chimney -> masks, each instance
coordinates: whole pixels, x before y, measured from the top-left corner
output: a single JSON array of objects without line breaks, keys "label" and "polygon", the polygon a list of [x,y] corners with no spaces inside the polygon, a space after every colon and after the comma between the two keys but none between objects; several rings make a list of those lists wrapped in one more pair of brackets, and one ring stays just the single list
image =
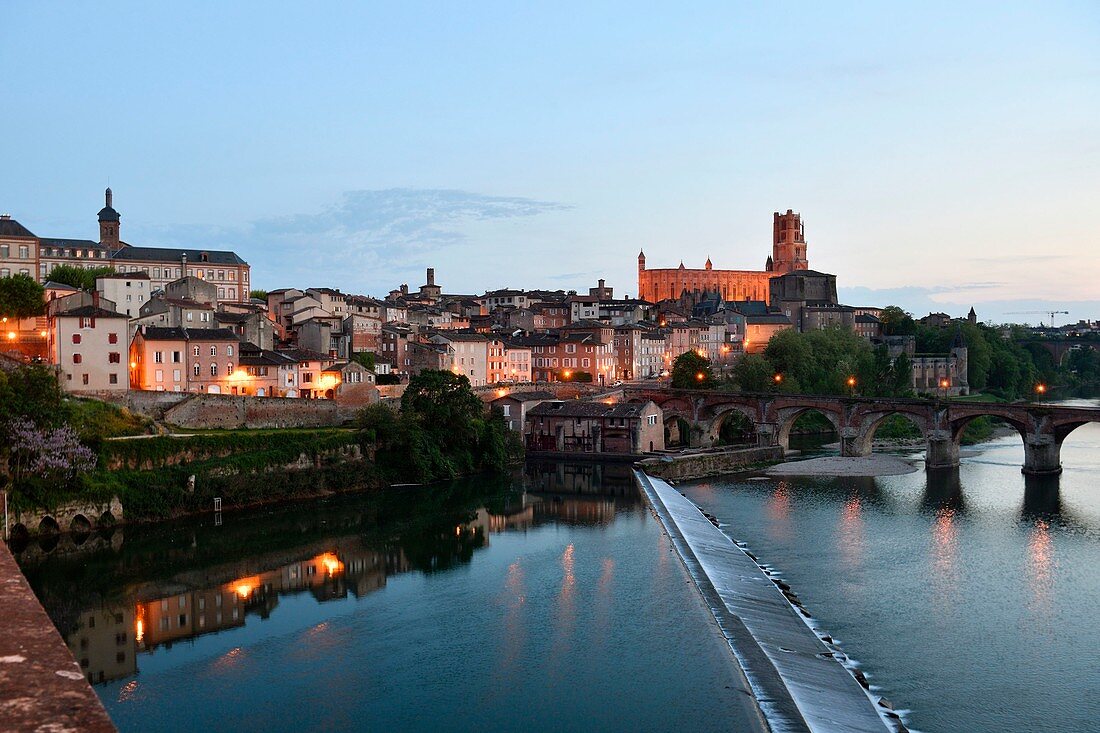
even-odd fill
[{"label": "chimney", "polygon": [[427,268],[427,286],[435,286],[435,272],[434,268]]}]

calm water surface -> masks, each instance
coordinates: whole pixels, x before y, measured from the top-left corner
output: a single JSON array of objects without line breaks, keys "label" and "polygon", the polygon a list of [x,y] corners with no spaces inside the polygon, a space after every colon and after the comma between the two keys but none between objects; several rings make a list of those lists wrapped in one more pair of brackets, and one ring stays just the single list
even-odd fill
[{"label": "calm water surface", "polygon": [[1087,425],[1071,434],[1062,448],[1063,473],[1059,478],[1034,480],[1020,474],[1024,451],[1018,436],[999,438],[966,456],[959,471],[875,478],[751,480],[747,477],[681,484],[680,489],[727,525],[722,528],[780,571],[824,628],[831,632],[895,706],[909,710],[905,719],[914,730],[953,732],[1053,731],[1069,733],[1100,730],[1100,476],[1100,425]]},{"label": "calm water surface", "polygon": [[625,466],[535,466],[510,482],[469,481],[427,491],[402,490],[283,507],[273,510],[161,527],[127,528],[89,538],[77,553],[67,537],[58,546],[33,544],[18,555],[32,584],[121,731],[192,730],[510,730],[537,731],[640,730],[742,731],[750,724],[732,655],[658,525],[641,503]]}]

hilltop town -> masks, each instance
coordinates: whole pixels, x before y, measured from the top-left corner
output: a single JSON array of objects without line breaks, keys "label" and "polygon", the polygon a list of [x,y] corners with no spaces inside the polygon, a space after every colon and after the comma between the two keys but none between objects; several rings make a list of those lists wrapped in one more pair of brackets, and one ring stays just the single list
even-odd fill
[{"label": "hilltop town", "polygon": [[[913,359],[913,391],[944,387],[954,395],[967,393],[966,344],[956,341],[948,353],[916,356],[911,338],[885,335],[881,307],[849,306],[837,301],[836,275],[810,270],[804,226],[797,212],[775,213],[772,252],[760,272],[714,269],[709,257],[703,269],[647,269],[644,252],[638,258],[638,297],[620,297],[602,280],[584,291],[502,288],[478,294],[446,292],[431,267],[419,288],[402,284],[382,296],[344,292],[318,283],[264,291],[252,290],[249,264],[234,252],[131,244],[121,237],[121,217],[107,188],[97,240],[39,236],[11,216],[0,217],[0,277],[25,274],[44,287],[45,312],[29,318],[5,318],[3,351],[11,358],[53,365],[66,392],[91,395],[144,391],[334,400],[349,404],[372,403],[424,370],[447,370],[466,376],[473,387],[574,382],[606,387],[620,382],[663,379],[679,356],[690,351],[706,358],[720,374],[746,354],[761,353],[773,335],[784,330],[811,331],[837,325]],[[51,279],[52,273],[83,269],[91,278],[86,289]],[[948,327],[953,320],[945,314],[931,314],[926,318]]]}]

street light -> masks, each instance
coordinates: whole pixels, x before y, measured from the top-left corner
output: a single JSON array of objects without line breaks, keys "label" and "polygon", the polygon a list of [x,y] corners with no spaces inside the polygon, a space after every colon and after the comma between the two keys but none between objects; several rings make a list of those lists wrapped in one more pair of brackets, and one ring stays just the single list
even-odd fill
[{"label": "street light", "polygon": [[1041,401],[1047,389],[1046,384],[1040,383],[1035,386],[1035,390],[1038,400]]},{"label": "street light", "polygon": [[856,384],[856,380],[855,376],[849,376],[846,381],[847,385],[849,388],[852,396],[854,396],[854,392]]},{"label": "street light", "polygon": [[950,381],[946,378],[941,378],[939,381],[939,386],[941,390],[941,398],[946,398],[948,390],[950,386]]},{"label": "street light", "polygon": [[705,379],[705,374],[702,372],[698,372],[696,375],[696,379],[701,382]]}]

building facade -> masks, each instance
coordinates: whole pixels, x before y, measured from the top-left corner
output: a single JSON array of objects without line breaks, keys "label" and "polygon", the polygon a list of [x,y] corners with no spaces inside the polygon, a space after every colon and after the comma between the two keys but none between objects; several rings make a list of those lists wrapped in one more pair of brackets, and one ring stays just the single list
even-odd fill
[{"label": "building facade", "polygon": [[786,213],[775,212],[773,222],[773,250],[762,271],[714,269],[709,258],[702,269],[687,269],[681,261],[679,268],[647,269],[644,251],[638,257],[638,298],[655,303],[661,300],[678,298],[686,291],[690,293],[717,292],[726,300],[769,300],[769,280],[775,275],[808,268],[807,249],[801,216],[789,209]]}]

